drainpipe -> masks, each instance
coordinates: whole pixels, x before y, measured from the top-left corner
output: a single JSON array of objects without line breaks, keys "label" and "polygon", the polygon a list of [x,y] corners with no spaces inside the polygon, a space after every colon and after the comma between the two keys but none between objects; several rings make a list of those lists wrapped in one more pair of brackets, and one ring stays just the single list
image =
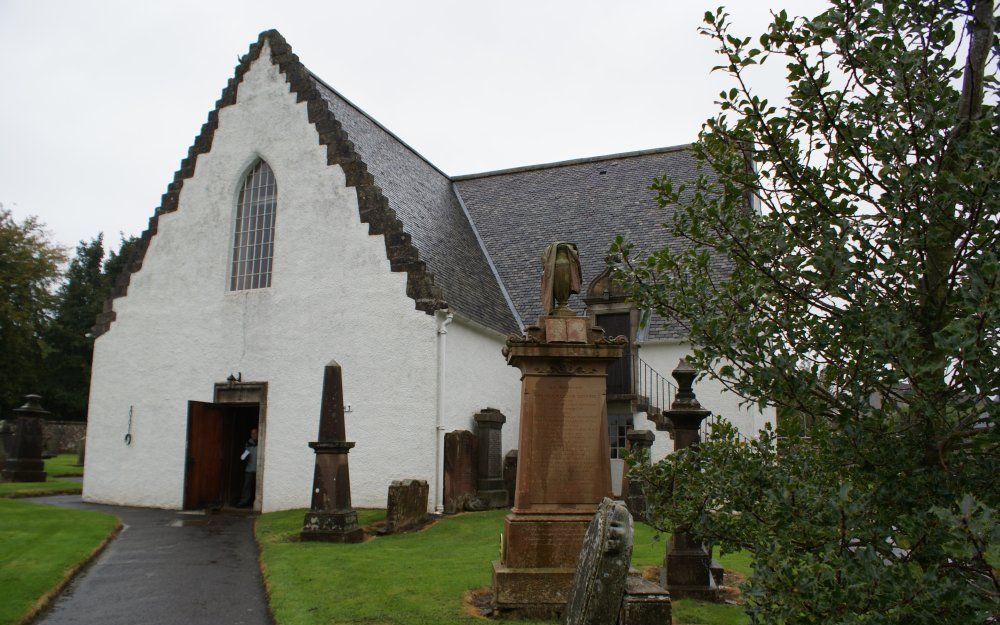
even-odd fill
[{"label": "drainpipe", "polygon": [[446,343],[447,326],[453,321],[453,315],[449,309],[435,311],[437,342],[436,400],[435,447],[435,472],[434,505],[435,513],[442,514],[444,510],[443,503],[443,423],[445,404]]}]

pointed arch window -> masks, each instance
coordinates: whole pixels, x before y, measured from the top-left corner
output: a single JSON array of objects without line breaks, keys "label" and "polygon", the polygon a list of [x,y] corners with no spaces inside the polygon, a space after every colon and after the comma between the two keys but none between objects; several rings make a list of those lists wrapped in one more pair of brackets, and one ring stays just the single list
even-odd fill
[{"label": "pointed arch window", "polygon": [[270,287],[273,260],[276,199],[277,189],[273,172],[266,162],[259,160],[246,177],[238,200],[233,247],[230,286],[231,291],[265,288]]}]

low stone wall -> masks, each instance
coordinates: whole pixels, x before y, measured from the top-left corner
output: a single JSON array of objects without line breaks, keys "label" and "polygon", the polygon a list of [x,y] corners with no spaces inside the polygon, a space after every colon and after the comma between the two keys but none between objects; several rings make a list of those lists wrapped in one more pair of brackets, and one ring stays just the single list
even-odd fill
[{"label": "low stone wall", "polygon": [[43,425],[43,443],[45,452],[50,454],[71,453],[79,453],[78,444],[86,437],[86,422],[76,421],[66,421],[44,420]]}]

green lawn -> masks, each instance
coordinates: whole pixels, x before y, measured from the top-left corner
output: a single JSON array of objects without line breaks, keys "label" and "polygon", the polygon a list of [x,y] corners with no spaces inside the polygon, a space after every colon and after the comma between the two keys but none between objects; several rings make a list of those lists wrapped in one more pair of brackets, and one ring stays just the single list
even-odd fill
[{"label": "green lawn", "polygon": [[46,471],[50,477],[79,476],[83,476],[83,466],[75,466],[78,458],[77,454],[60,454],[52,458],[46,459],[44,462]]},{"label": "green lawn", "polygon": [[50,478],[45,482],[0,482],[0,498],[12,498],[59,494],[79,493],[82,489],[82,483]]},{"label": "green lawn", "polygon": [[0,499],[0,608],[0,625],[11,625],[22,622],[34,609],[39,599],[55,588],[76,566],[87,558],[118,525],[117,518],[108,514],[90,511],[61,508],[8,499]]},{"label": "green lawn", "polygon": [[[304,514],[303,509],[265,514],[256,520],[256,534],[261,547],[271,606],[279,625],[333,625],[363,622],[384,625],[463,625],[484,622],[462,611],[462,592],[491,584],[490,561],[498,558],[499,538],[506,510],[447,517],[419,533],[380,537],[362,544],[346,545],[295,542]],[[682,625],[741,625],[747,622],[740,607],[681,600],[674,602],[675,622]],[[633,563],[638,566],[662,563],[665,542],[653,540],[652,529],[638,525]],[[383,517],[383,510],[359,510],[360,524],[369,524]],[[725,558],[737,564],[745,564],[739,559]],[[516,621],[525,625],[540,621]]]}]

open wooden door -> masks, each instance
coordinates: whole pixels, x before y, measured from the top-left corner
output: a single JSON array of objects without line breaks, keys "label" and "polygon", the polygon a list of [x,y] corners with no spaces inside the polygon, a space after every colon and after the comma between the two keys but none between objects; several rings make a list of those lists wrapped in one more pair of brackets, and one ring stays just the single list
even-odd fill
[{"label": "open wooden door", "polygon": [[205,402],[189,401],[187,453],[184,501],[184,509],[198,509],[220,504],[222,498],[223,476],[223,421],[224,409],[221,405]]}]

